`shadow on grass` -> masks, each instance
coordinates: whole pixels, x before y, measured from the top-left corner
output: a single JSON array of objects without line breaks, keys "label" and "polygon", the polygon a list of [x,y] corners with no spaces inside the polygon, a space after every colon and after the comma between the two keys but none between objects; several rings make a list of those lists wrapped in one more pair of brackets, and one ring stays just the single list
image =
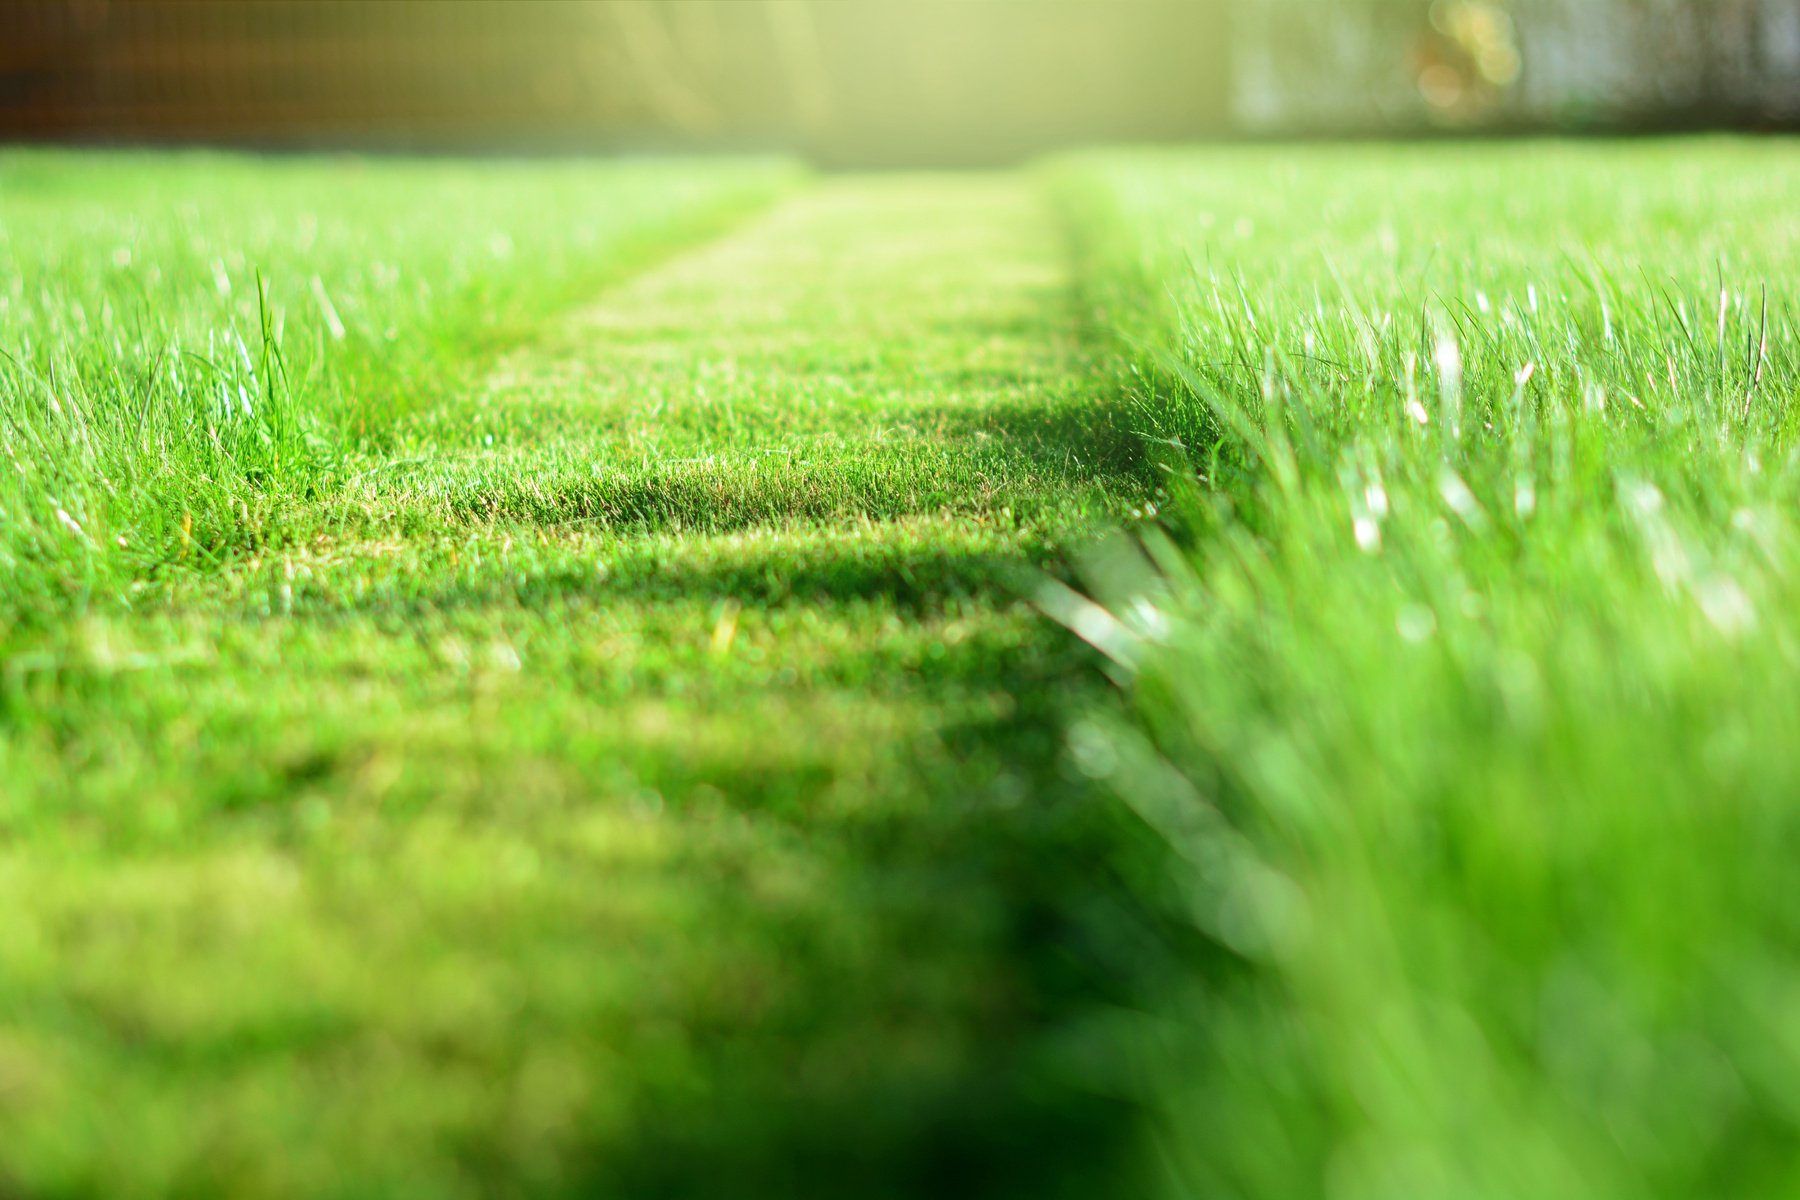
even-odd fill
[{"label": "shadow on grass", "polygon": [[927,405],[881,411],[882,422],[930,432],[893,442],[875,453],[847,455],[835,444],[790,448],[768,447],[755,459],[740,447],[675,461],[605,465],[603,460],[549,466],[531,457],[485,459],[448,476],[420,481],[397,473],[383,488],[415,505],[420,498],[455,524],[587,525],[619,532],[734,533],[770,524],[862,518],[887,521],[936,511],[972,516],[1004,509],[1023,520],[1047,518],[1093,500],[1096,491],[1132,499],[1149,491],[1144,455],[1119,403],[1048,400],[987,406]]},{"label": "shadow on grass", "polygon": [[[839,881],[841,902],[872,945],[896,952],[892,965],[846,977],[828,954],[808,964],[803,941],[789,948],[808,980],[805,1003],[772,1022],[693,1031],[692,1054],[708,1068],[704,1094],[673,1087],[642,1095],[631,1148],[581,1163],[571,1192],[638,1197],[1079,1197],[1138,1194],[1139,1115],[1093,1067],[1114,1057],[1113,1018],[1144,995],[1151,965],[1129,949],[1149,943],[1109,872],[1120,840],[1138,835],[1113,804],[1067,765],[1061,743],[1069,720],[1110,699],[1095,658],[1047,621],[1021,643],[976,639],[893,682],[930,710],[967,711],[970,695],[1000,692],[1016,702],[1006,717],[959,723],[903,749],[904,768],[881,784],[864,817],[832,828],[853,873]],[[1061,551],[1041,541],[1020,554],[934,548],[926,538],[906,545],[844,543],[772,548],[732,562],[674,565],[649,559],[619,565],[604,579],[584,567],[361,604],[394,603],[396,613],[503,604],[549,610],[561,605],[728,599],[755,606],[883,601],[904,616],[919,616],[961,599],[1014,604],[1032,570],[1061,572]],[[1072,496],[1097,489],[1121,505],[1151,490],[1144,457],[1113,406],[1023,403],[980,409],[925,410],[954,446],[985,450],[1007,465],[1014,483],[967,510],[1061,511]],[[837,475],[810,508],[800,481],[774,488],[752,479],[722,505],[704,479],[663,477],[569,488],[526,503],[522,491],[492,493],[481,518],[525,522],[598,517],[627,529],[739,530],[797,517],[892,519],[951,507],[944,496],[917,493]],[[947,1012],[907,1011],[915,971],[943,970],[947,961],[970,975],[954,990],[980,999]],[[960,1053],[952,1066],[912,1062],[906,1029],[921,1020],[946,1026]],[[674,763],[656,782],[678,805],[681,787],[726,785]],[[474,1161],[469,1170],[503,1184],[510,1165]],[[834,1071],[807,1069],[817,1046],[832,1047]],[[806,832],[808,806],[799,803],[787,817]]]},{"label": "shadow on grass", "polygon": [[[803,997],[772,1020],[725,1021],[682,1031],[703,1080],[645,1078],[634,1095],[631,1145],[598,1147],[553,1189],[559,1194],[782,1197],[1055,1196],[1129,1195],[1138,1124],[1130,1104],[1112,1097],[1087,1064],[1109,1058],[1108,1017],[1135,998],[1144,964],[1119,948],[1143,943],[1107,871],[1119,838],[1134,836],[1113,805],[1064,763],[1062,734],[1073,714],[1106,702],[1107,691],[1092,656],[1047,621],[1022,641],[975,638],[929,664],[895,664],[883,685],[934,711],[969,712],[974,694],[1001,694],[1015,701],[1007,716],[944,726],[895,753],[901,764],[856,817],[809,829],[804,792],[822,785],[808,775],[749,783],[773,796],[800,796],[780,819],[832,846],[835,891],[851,923],[894,961],[875,964],[809,946],[802,933],[779,947]],[[405,625],[436,611],[714,599],[761,605],[882,601],[905,618],[961,600],[1014,604],[1024,572],[1062,569],[1054,543],[1028,541],[1021,555],[934,546],[929,539],[769,548],[732,561],[670,566],[647,553],[600,578],[589,566],[447,584],[399,581],[314,608],[299,594],[294,615],[317,622],[373,614]],[[799,516],[896,517],[934,512],[1071,514],[1097,493],[1119,508],[1150,488],[1144,461],[1113,405],[1051,402],[920,410],[920,420],[943,430],[949,456],[1004,465],[1002,486],[956,507],[942,497],[839,476],[817,513],[795,512],[793,491],[748,489],[727,518],[700,522],[705,490],[651,476],[601,502],[579,491],[522,501],[466,515],[522,523],[583,513],[583,505],[646,515],[625,529],[746,529]],[[339,759],[310,754],[283,764],[252,803],[270,806],[362,761],[348,751]],[[464,1166],[481,1190],[519,1193],[519,1169],[502,1140],[477,1138],[464,1146]],[[647,780],[672,793],[743,782],[675,758]],[[936,971],[967,975],[923,988],[913,975]],[[942,1009],[917,1005],[919,994],[953,997]],[[734,802],[779,806],[740,792]]]},{"label": "shadow on grass", "polygon": [[[1023,643],[969,646],[914,677],[925,705],[953,711],[975,691],[1003,692],[1017,702],[1006,717],[960,723],[907,750],[905,769],[883,788],[903,801],[870,804],[870,817],[845,831],[858,872],[843,895],[878,945],[920,948],[924,958],[947,955],[984,977],[969,988],[990,1001],[961,1014],[963,1057],[953,1071],[872,1070],[818,1081],[793,1068],[796,1040],[849,1041],[868,1030],[866,1010],[893,1002],[877,992],[850,1006],[821,978],[815,1004],[780,1029],[754,1034],[720,1032],[699,1051],[707,1061],[729,1065],[702,1106],[685,1095],[651,1095],[633,1154],[587,1165],[584,1190],[635,1197],[744,1196],[896,1198],[921,1196],[1046,1197],[1142,1194],[1139,1114],[1094,1067],[1116,1056],[1110,1032],[1119,1011],[1141,1002],[1159,965],[1134,948],[1150,945],[1150,917],[1133,909],[1110,874],[1123,842],[1142,833],[1066,761],[1061,742],[1070,720],[1112,700],[1095,657],[1048,621]],[[931,607],[957,595],[1013,599],[1027,568],[1060,570],[1058,553],[1045,548],[1028,562],[979,553],[909,552],[855,559],[823,549],[781,568],[766,560],[699,572],[612,580],[601,588],[642,597],[712,595],[760,603],[881,597],[904,607]],[[1139,447],[1105,413],[1019,404],[981,413],[952,413],[960,437],[1004,437],[1009,455],[1050,480],[1097,479],[1121,493],[1145,486]],[[870,987],[902,989],[884,971]],[[863,1046],[861,1053],[904,1055],[904,1050]],[[901,959],[890,972],[900,977],[914,966]]]},{"label": "shadow on grass", "polygon": [[310,594],[303,588],[294,594],[292,617],[329,626],[366,618],[403,624],[442,614],[508,610],[529,613],[574,612],[622,605],[668,605],[727,600],[754,609],[884,602],[903,618],[925,618],[965,602],[1009,603],[1028,590],[1037,573],[1061,574],[1064,562],[1052,547],[1034,544],[1021,555],[1006,556],[989,549],[935,549],[922,545],[863,544],[770,547],[725,561],[685,562],[649,555],[615,558],[603,576],[587,561],[561,561],[552,566],[516,571],[497,570],[476,579],[453,582],[402,576],[348,590]]},{"label": "shadow on grass", "polygon": [[[1106,865],[1129,829],[1087,781],[1066,767],[1060,739],[1072,714],[1105,701],[1095,662],[1048,628],[1040,639],[988,667],[987,681],[1021,700],[1009,718],[958,725],[915,753],[891,789],[932,801],[875,806],[880,815],[850,833],[860,878],[846,882],[845,900],[879,946],[919,948],[923,960],[951,956],[979,977],[966,986],[987,1001],[956,1016],[963,1056],[953,1070],[870,1069],[819,1081],[796,1069],[796,1040],[844,1042],[854,1055],[905,1057],[904,1045],[851,1047],[870,1030],[869,1013],[895,1003],[878,989],[907,990],[887,973],[846,1012],[841,994],[819,979],[822,1002],[775,1029],[749,1035],[721,1032],[697,1047],[704,1060],[729,1066],[712,1081],[716,1089],[698,1109],[689,1095],[651,1095],[642,1113],[643,1134],[628,1157],[588,1163],[582,1191],[638,1197],[742,1196],[895,1198],[924,1196],[1047,1197],[1138,1194],[1138,1114],[1091,1066],[1112,1057],[1111,1016],[1140,1000],[1143,967],[1120,948],[1142,944],[1137,915],[1121,906]],[[903,957],[889,968],[895,978],[914,968]],[[940,678],[938,688],[959,691],[964,683]],[[897,1026],[919,1014],[897,1013]]]}]

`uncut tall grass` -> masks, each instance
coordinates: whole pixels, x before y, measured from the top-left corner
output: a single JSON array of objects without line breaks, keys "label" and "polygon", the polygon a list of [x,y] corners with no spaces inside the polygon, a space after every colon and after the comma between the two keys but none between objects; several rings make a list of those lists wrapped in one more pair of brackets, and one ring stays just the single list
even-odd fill
[{"label": "uncut tall grass", "polygon": [[1113,555],[1091,573],[1099,611],[1065,596],[1058,611],[1114,656],[1133,696],[1133,719],[1076,728],[1071,750],[1161,834],[1167,853],[1142,883],[1184,932],[1180,985],[1142,1039],[1172,1194],[1250,1197],[1638,1197],[1800,1194],[1800,626],[1800,466],[1795,436],[1800,154],[1779,141],[1617,145],[1276,149],[1090,156],[1057,164],[1051,180],[1079,236],[1089,312],[1126,348],[1146,434],[1179,445],[1173,537]]},{"label": "uncut tall grass", "polygon": [[11,151],[0,157],[0,607],[7,621],[31,621],[102,599],[125,600],[131,581],[297,536],[292,515],[348,465],[379,461],[394,421],[468,381],[484,352],[587,293],[611,272],[770,198],[793,171],[773,162],[472,163],[393,160],[261,160],[223,156]]}]

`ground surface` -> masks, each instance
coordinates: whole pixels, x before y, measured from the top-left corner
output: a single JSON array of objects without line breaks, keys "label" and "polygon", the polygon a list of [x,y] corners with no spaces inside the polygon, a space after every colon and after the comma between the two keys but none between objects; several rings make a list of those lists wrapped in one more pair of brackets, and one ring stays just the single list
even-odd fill
[{"label": "ground surface", "polygon": [[1081,760],[1169,834],[1180,914],[1204,946],[1155,1050],[1165,1064],[1163,1123],[1182,1195],[1283,1197],[1673,1197],[1800,1195],[1795,997],[1800,994],[1800,896],[1790,884],[1800,844],[1800,749],[1793,684],[1800,665],[1800,354],[1799,154],[1788,140],[1673,142],[1255,148],[1103,155],[1062,166],[1057,187],[1079,213],[1089,298],[1123,334],[1141,375],[1162,385],[1144,425],[1191,447],[1197,472],[1186,551],[1100,577],[1128,634],[1109,630],[1138,680],[1133,728],[1080,732]]},{"label": "ground surface", "polygon": [[[1800,656],[1799,158],[1773,141],[1254,148],[1086,154],[1019,175],[807,180],[781,163],[426,164],[0,155],[0,1023],[0,1194],[1132,1195],[1532,1200],[1798,1194],[1800,733],[1791,691]],[[1095,541],[1155,504],[1157,524]]]},{"label": "ground surface", "polygon": [[286,543],[224,548],[206,569],[142,573],[123,603],[96,600],[14,635],[5,755],[13,833],[0,860],[0,1174],[26,1191],[469,1194],[482,1190],[758,1191],[1000,1189],[1099,1165],[1108,1117],[1081,1107],[1051,1054],[1096,992],[1066,940],[1086,885],[1057,730],[1093,671],[1023,600],[1032,574],[1139,500],[1135,460],[1075,329],[1064,251],[1043,200],[1020,178],[837,180],[799,192],[731,234],[623,284],[489,367],[477,385],[407,402],[375,441],[286,514]]}]

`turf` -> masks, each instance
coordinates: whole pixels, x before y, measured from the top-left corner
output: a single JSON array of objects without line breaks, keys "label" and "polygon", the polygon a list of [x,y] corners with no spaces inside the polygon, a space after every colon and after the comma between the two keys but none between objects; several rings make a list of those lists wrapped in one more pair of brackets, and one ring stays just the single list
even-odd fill
[{"label": "turf", "polygon": [[8,621],[78,609],[96,594],[113,598],[139,578],[307,531],[269,528],[352,466],[382,462],[383,436],[405,412],[467,388],[492,351],[602,284],[765,203],[798,176],[784,163],[497,164],[252,161],[213,156],[72,155],[13,151],[0,167],[3,347],[0,369],[9,470],[0,486],[0,556]]},{"label": "turf", "polygon": [[[1796,309],[1799,159],[1781,142],[1289,147],[1088,153],[1022,175],[808,179],[783,163],[482,164],[7,154],[0,165],[0,766],[0,1192],[127,1195],[1136,1194],[1135,1112],[1168,1194],[1247,1197],[1788,1195],[1796,1181],[1794,787]],[[1094,543],[1154,510],[1162,531]]]},{"label": "turf", "polygon": [[1106,1168],[1117,1112],[1072,1083],[1095,997],[1093,807],[1057,751],[1069,706],[1094,700],[1092,661],[1021,598],[1091,532],[1143,503],[1148,484],[1070,306],[1068,264],[1047,208],[1024,178],[891,178],[800,186],[780,164],[545,167],[8,156],[0,165],[9,348],[5,442],[19,470],[0,508],[6,583],[0,779],[0,1188],[31,1194],[881,1194],[1054,1192]]},{"label": "turf", "polygon": [[1140,882],[1178,926],[1186,978],[1144,1030],[1172,1195],[1641,1197],[1794,1194],[1800,917],[1790,879],[1800,840],[1796,722],[1796,425],[1800,159],[1786,142],[1684,142],[1670,144],[1284,148],[1100,155],[1058,163],[1047,176],[1079,228],[1086,309],[1131,364],[1139,423],[1189,475],[1175,535],[1095,565],[1092,604],[1055,592],[1051,607],[1114,656],[1134,695],[1135,719],[1078,725],[1071,740],[1087,770],[1132,803],[1174,852]]}]

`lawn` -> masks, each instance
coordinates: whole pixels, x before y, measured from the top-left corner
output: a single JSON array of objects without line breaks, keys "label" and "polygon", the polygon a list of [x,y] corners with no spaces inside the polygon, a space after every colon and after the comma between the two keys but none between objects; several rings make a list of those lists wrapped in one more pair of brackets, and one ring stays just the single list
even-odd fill
[{"label": "lawn", "polygon": [[1027,180],[977,177],[808,183],[782,164],[533,165],[12,155],[0,161],[6,453],[0,733],[0,1186],[31,1194],[889,1194],[963,1187],[1038,1193],[1103,1169],[1123,1110],[1074,1087],[1084,1022],[1106,983],[1083,940],[1101,889],[1080,870],[1093,810],[1057,755],[1061,724],[1096,679],[1086,653],[1039,619],[1024,596],[1070,545],[1142,501],[1138,456],[1095,394],[1105,377],[1077,334],[1058,231]]},{"label": "lawn", "polygon": [[1106,150],[990,175],[814,177],[780,161],[484,163],[5,153],[0,164],[0,867],[0,1193],[72,1195],[1094,1195],[1570,1198],[1795,1194],[1800,907],[1786,881],[1799,842],[1800,724],[1788,685],[1800,649],[1796,321],[1799,157],[1782,142],[1696,141]]},{"label": "lawn", "polygon": [[1796,318],[1800,278],[1800,156],[1784,142],[1285,148],[1099,155],[1056,165],[1049,181],[1076,221],[1087,305],[1114,335],[1138,385],[1138,425],[1193,470],[1175,534],[1095,563],[1091,590],[1108,612],[1058,593],[1052,607],[1111,654],[1133,694],[1134,719],[1087,721],[1071,733],[1081,762],[1165,833],[1170,857],[1143,884],[1190,939],[1188,979],[1145,1024],[1142,1053],[1157,1065],[1163,1145],[1177,1194],[1250,1197],[1625,1197],[1795,1194],[1800,1111],[1800,897],[1791,884],[1800,838],[1800,716],[1793,690],[1800,643]]}]

